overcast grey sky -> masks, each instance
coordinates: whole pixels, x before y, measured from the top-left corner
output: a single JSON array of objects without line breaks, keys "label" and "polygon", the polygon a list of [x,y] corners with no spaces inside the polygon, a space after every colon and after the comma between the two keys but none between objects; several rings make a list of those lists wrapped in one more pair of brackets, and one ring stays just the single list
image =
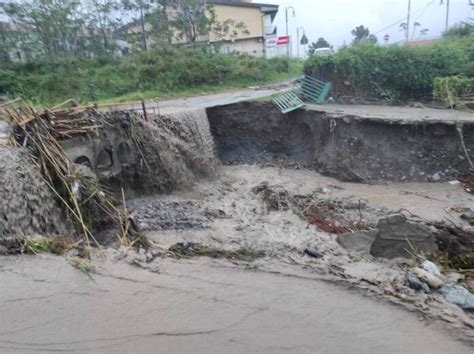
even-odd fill
[{"label": "overcast grey sky", "polygon": [[[340,47],[345,41],[349,44],[352,38],[350,33],[353,28],[361,24],[369,28],[372,33],[378,32],[377,37],[383,44],[383,35],[390,34],[390,43],[394,43],[403,39],[404,34],[399,30],[399,23],[388,29],[383,29],[401,20],[406,18],[409,0],[267,0],[254,0],[254,2],[278,4],[281,8],[275,22],[279,29],[279,35],[285,35],[285,6],[294,6],[297,17],[289,17],[290,31],[292,36],[296,36],[296,27],[304,27],[310,42],[315,41],[320,37],[324,37],[336,48]],[[421,24],[420,29],[429,28],[429,36],[440,36],[445,27],[446,5],[440,5],[440,0],[412,0],[412,24],[415,20]],[[469,0],[451,0],[450,13],[450,24],[454,24],[474,16],[472,9],[468,6]],[[420,37],[417,31],[415,38]]]}]

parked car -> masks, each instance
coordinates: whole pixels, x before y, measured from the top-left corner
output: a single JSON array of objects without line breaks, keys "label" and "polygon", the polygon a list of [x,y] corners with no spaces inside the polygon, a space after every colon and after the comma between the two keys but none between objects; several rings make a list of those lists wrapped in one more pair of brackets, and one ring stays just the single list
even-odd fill
[{"label": "parked car", "polygon": [[323,57],[333,55],[334,53],[333,49],[328,47],[324,47],[326,48],[319,48],[314,51],[314,55]]}]

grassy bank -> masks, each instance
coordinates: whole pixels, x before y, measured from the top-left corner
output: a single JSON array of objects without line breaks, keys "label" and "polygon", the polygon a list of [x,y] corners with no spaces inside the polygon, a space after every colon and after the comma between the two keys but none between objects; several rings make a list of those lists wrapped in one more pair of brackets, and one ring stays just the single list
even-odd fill
[{"label": "grassy bank", "polygon": [[160,99],[179,96],[188,96],[246,87],[279,81],[298,76],[302,70],[302,63],[294,62],[289,73],[286,60],[282,58],[267,59],[238,55],[226,55],[207,51],[203,49],[192,50],[186,49],[166,48],[142,53],[125,59],[107,59],[85,60],[74,58],[56,58],[46,61],[16,64],[0,69],[0,93],[12,98],[20,96],[34,104],[42,106],[57,104],[71,98],[83,103],[90,102],[98,102],[103,103],[156,98]]}]

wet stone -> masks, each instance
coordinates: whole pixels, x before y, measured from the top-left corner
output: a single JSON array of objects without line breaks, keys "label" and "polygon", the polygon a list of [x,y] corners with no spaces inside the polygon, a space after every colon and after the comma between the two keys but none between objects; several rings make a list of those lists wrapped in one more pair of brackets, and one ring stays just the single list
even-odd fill
[{"label": "wet stone", "polygon": [[349,250],[355,251],[364,254],[369,254],[372,245],[378,233],[378,230],[371,230],[367,231],[362,231],[351,233],[342,234],[337,237],[337,241],[340,245]]},{"label": "wet stone", "polygon": [[438,248],[435,242],[435,235],[433,230],[428,226],[408,221],[404,215],[400,214],[396,214],[379,220],[377,227],[379,231],[375,240],[370,249],[370,254],[376,257],[388,258],[389,259],[401,257],[408,258],[414,253],[418,254],[422,253],[426,255],[436,252]]}]

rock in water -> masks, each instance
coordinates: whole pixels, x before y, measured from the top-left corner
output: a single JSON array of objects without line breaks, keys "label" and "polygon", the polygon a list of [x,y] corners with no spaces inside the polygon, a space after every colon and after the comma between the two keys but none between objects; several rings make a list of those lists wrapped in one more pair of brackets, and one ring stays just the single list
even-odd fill
[{"label": "rock in water", "polygon": [[437,266],[433,263],[427,260],[425,261],[424,261],[422,265],[424,270],[425,270],[433,275],[437,277],[441,277],[441,274]]},{"label": "rock in water", "polygon": [[429,288],[437,289],[443,286],[444,282],[439,278],[425,270],[420,268],[414,268],[413,272],[417,277],[423,281],[424,281],[431,287]]},{"label": "rock in water", "polygon": [[417,223],[409,222],[403,214],[396,214],[379,220],[377,227],[379,231],[377,236],[371,247],[370,252],[374,257],[393,258],[401,257],[410,258],[412,253],[417,253],[430,254],[436,252],[438,248],[435,242],[435,235],[433,229],[425,225]]},{"label": "rock in water", "polygon": [[428,285],[424,282],[420,281],[416,276],[412,274],[408,274],[407,276],[407,280],[408,284],[410,287],[411,288],[418,291],[422,291],[427,294],[430,293],[430,289]]},{"label": "rock in water", "polygon": [[337,241],[340,245],[349,250],[355,251],[360,253],[368,255],[370,252],[371,247],[378,233],[378,230],[371,230],[367,231],[360,231],[352,233],[348,233],[337,236]]},{"label": "rock in water", "polygon": [[470,311],[474,311],[474,295],[465,288],[461,286],[457,285],[444,285],[440,290],[440,292],[446,300],[451,303],[455,304],[462,308],[462,309]]}]

